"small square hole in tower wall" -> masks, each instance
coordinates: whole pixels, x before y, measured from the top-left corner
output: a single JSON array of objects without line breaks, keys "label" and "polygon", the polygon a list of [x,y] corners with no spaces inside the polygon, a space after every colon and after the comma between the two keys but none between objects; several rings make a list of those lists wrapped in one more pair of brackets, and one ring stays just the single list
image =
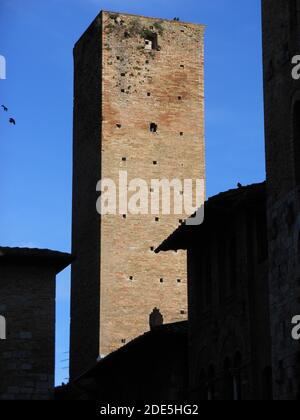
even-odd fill
[{"label": "small square hole in tower wall", "polygon": [[151,123],[150,126],[150,132],[155,133],[157,133],[158,127],[159,126],[155,123]]}]

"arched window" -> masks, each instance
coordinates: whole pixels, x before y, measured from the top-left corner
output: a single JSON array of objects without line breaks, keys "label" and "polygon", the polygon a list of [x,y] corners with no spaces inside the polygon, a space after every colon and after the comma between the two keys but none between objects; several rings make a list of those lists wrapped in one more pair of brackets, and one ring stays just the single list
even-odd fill
[{"label": "arched window", "polygon": [[293,133],[294,155],[294,159],[295,179],[296,185],[299,186],[300,184],[300,101],[297,101],[294,106],[293,117]]},{"label": "arched window", "polygon": [[204,277],[205,281],[205,305],[206,309],[210,309],[212,302],[212,285],[213,281],[212,274],[212,267],[210,251],[209,248],[206,254],[205,265],[205,273]]},{"label": "arched window", "polygon": [[227,238],[226,234],[224,231],[220,232],[219,231],[218,246],[218,286],[219,302],[221,305],[224,301],[226,296],[226,252],[225,252],[227,244],[226,240]]},{"label": "arched window", "polygon": [[242,356],[240,352],[237,352],[234,359],[234,370],[233,381],[233,385],[234,401],[238,401],[242,400],[242,395],[241,376],[242,360]]},{"label": "arched window", "polygon": [[214,401],[215,399],[215,370],[214,366],[211,365],[209,368],[208,373],[208,378],[207,393],[207,397],[208,401]]},{"label": "arched window", "polygon": [[237,278],[237,255],[236,238],[234,234],[230,239],[229,250],[229,282],[230,290],[232,291],[236,288]]},{"label": "arched window", "polygon": [[292,33],[296,30],[296,27],[299,22],[300,4],[299,0],[289,0],[288,5],[289,3],[289,11],[290,17],[289,15],[290,25],[290,29]]},{"label": "arched window", "polygon": [[227,401],[233,401],[234,399],[234,389],[233,385],[232,366],[229,358],[226,358],[224,362],[223,381],[223,399]]},{"label": "arched window", "polygon": [[299,231],[298,238],[297,248],[298,254],[298,263],[300,263],[300,233]]},{"label": "arched window", "polygon": [[263,383],[263,400],[268,401],[272,401],[273,399],[273,392],[272,373],[272,368],[270,367],[266,367],[263,371],[262,375]]},{"label": "arched window", "polygon": [[199,397],[200,401],[206,401],[207,399],[207,377],[206,373],[204,369],[202,369],[199,378]]}]

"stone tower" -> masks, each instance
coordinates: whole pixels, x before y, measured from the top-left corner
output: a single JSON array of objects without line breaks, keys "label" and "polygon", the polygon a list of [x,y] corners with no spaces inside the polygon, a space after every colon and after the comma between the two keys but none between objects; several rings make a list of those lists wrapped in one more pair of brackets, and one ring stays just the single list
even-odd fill
[{"label": "stone tower", "polygon": [[187,316],[187,284],[185,254],[156,255],[154,249],[186,218],[186,214],[168,215],[141,215],[123,214],[99,216],[96,211],[96,202],[99,196],[96,192],[96,186],[99,179],[110,178],[118,185],[119,171],[127,171],[129,180],[140,178],[148,182],[150,196],[153,192],[149,185],[152,179],[205,179],[204,133],[204,27],[200,25],[106,12],[102,12],[75,45],[74,152],[73,218],[73,251],[76,258],[72,274],[71,339],[71,378],[76,377],[94,364],[99,355],[105,356],[149,329],[149,317],[155,309],[159,310],[165,323],[170,323],[185,320]]},{"label": "stone tower", "polygon": [[1,319],[4,323],[4,328],[0,334],[0,400],[48,400],[53,398],[54,390],[55,348],[55,283],[56,275],[68,266],[73,258],[67,254],[46,250],[11,248],[0,248],[0,313]]},{"label": "stone tower", "polygon": [[291,337],[291,319],[300,313],[299,299],[300,293],[300,238],[299,234],[300,226],[299,208],[300,200],[300,82],[292,79],[292,57],[300,53],[300,0],[262,0],[263,24],[265,119],[266,151],[268,198],[269,261],[270,306],[272,345],[272,356],[274,383],[274,399],[294,399],[299,396],[300,386],[300,351],[299,342],[293,341]]}]

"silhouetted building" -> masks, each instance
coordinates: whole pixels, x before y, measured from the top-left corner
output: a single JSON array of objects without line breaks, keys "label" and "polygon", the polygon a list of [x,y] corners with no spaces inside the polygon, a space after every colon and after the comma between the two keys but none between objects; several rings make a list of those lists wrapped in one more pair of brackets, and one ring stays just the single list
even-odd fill
[{"label": "silhouetted building", "polygon": [[262,0],[263,28],[264,74],[265,118],[265,130],[267,177],[269,256],[270,307],[272,346],[272,362],[274,374],[274,399],[293,400],[300,397],[300,351],[299,342],[292,339],[291,334],[291,324],[292,318],[300,313],[299,299],[300,287],[300,129],[300,80],[293,80],[291,63],[292,57],[300,53],[300,2],[296,0]]},{"label": "silhouetted building", "polygon": [[123,402],[154,401],[185,401],[188,397],[188,382],[187,378],[188,368],[187,322],[181,322],[157,327],[137,338],[100,361],[96,366],[66,387],[61,387],[56,390],[56,400],[90,400]]},{"label": "silhouetted building", "polygon": [[47,250],[11,248],[0,248],[0,314],[5,319],[6,329],[6,340],[0,340],[0,400],[47,400],[53,398],[54,384],[55,356],[55,276],[72,262],[71,255]]},{"label": "silhouetted building", "polygon": [[209,199],[205,205],[205,222],[198,226],[181,226],[160,246],[157,252],[187,250],[188,270],[189,340],[189,395],[194,400],[239,400],[272,399],[272,380],[270,350],[270,337],[267,246],[266,203],[265,183],[229,191]]}]

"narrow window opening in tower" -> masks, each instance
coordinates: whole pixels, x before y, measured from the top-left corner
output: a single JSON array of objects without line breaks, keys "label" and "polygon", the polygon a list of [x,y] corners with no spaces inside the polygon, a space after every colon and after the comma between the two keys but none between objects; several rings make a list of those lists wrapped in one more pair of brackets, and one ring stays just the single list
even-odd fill
[{"label": "narrow window opening in tower", "polygon": [[183,70],[185,67],[183,64],[179,66],[182,68]]},{"label": "narrow window opening in tower", "polygon": [[182,96],[178,96],[178,100],[182,100]]},{"label": "narrow window opening in tower", "polygon": [[118,61],[120,60],[120,56],[118,56],[116,57]]},{"label": "narrow window opening in tower", "polygon": [[122,344],[126,344],[126,339],[123,339],[121,340]]},{"label": "narrow window opening in tower", "polygon": [[155,219],[156,222],[159,222],[160,220],[157,216]]},{"label": "narrow window opening in tower", "polygon": [[126,156],[125,158],[124,156],[122,159],[123,162],[126,162],[127,160]]},{"label": "narrow window opening in tower", "polygon": [[182,132],[180,132],[180,136],[183,136],[185,134]]},{"label": "narrow window opening in tower", "polygon": [[160,283],[164,283],[164,279],[162,277],[160,280]]},{"label": "narrow window opening in tower", "polygon": [[118,129],[122,128],[122,125],[121,124],[116,124],[117,128],[120,128]]},{"label": "narrow window opening in tower", "polygon": [[126,73],[121,73],[121,76],[124,77],[126,76]]},{"label": "narrow window opening in tower", "polygon": [[157,165],[158,164],[157,161],[153,161],[153,165]]},{"label": "narrow window opening in tower", "polygon": [[295,179],[296,185],[300,186],[300,101],[297,101],[294,107],[293,118],[293,128],[294,134],[293,132],[294,153],[294,159]]},{"label": "narrow window opening in tower", "polygon": [[150,91],[149,93],[148,91],[147,96],[150,97],[151,95]]},{"label": "narrow window opening in tower", "polygon": [[155,133],[156,133],[158,129],[158,125],[155,123],[151,123],[150,126],[150,132]]},{"label": "narrow window opening in tower", "polygon": [[150,250],[152,252],[154,252],[155,248],[153,247],[151,247]]},{"label": "narrow window opening in tower", "polygon": [[145,39],[145,50],[151,51],[152,50],[158,50],[158,36],[157,34],[153,32],[154,33],[147,33],[147,37]]},{"label": "narrow window opening in tower", "polygon": [[121,92],[124,93],[125,93],[125,89],[121,89]]},{"label": "narrow window opening in tower", "polygon": [[181,279],[177,279],[177,283],[181,283]]},{"label": "narrow window opening in tower", "polygon": [[133,281],[133,276],[130,276],[129,279],[131,281]]},{"label": "narrow window opening in tower", "polygon": [[298,245],[297,243],[298,247],[298,261],[300,264],[300,233],[299,231],[298,240]]}]

